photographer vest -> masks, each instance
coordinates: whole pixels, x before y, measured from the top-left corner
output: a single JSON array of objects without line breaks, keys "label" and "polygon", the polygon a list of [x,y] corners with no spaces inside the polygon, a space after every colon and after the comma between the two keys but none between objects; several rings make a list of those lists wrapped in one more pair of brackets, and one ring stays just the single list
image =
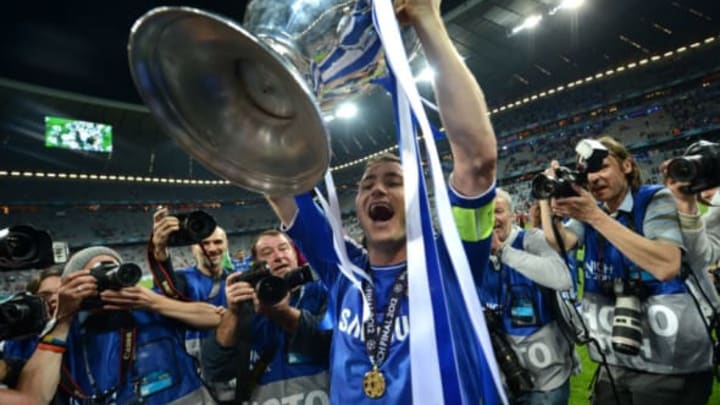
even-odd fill
[{"label": "photographer vest", "polygon": [[[585,282],[582,309],[591,336],[597,340],[608,364],[625,367],[645,372],[664,374],[681,374],[707,370],[711,367],[712,353],[711,343],[700,314],[683,281],[679,276],[663,283],[624,256],[620,251],[589,225],[584,224],[584,235],[585,256],[583,265]],[[610,286],[615,279],[640,280],[641,292],[641,308],[642,346],[638,355],[628,355],[616,352],[611,343],[615,297]],[[662,187],[658,186],[641,186],[633,196],[633,207],[630,213],[620,212],[615,220],[643,236],[643,224],[646,212],[652,198]],[[589,345],[590,357],[599,363],[602,358],[595,345]]]},{"label": "photographer vest", "polygon": [[[481,293],[481,299],[486,306],[500,311],[504,332],[508,336],[521,364],[532,376],[534,390],[547,391],[557,388],[567,380],[573,368],[573,364],[570,345],[561,332],[554,318],[550,303],[546,300],[542,287],[513,268],[503,263],[491,263],[484,275]],[[524,242],[525,230],[520,230],[510,235],[512,248],[525,251]]]},{"label": "photographer vest", "polygon": [[80,313],[73,323],[67,340],[68,350],[64,357],[63,376],[58,392],[59,396],[71,404],[122,404],[141,403],[149,405],[180,404],[204,404],[206,397],[205,390],[197,374],[192,360],[183,349],[182,327],[176,322],[152,312],[138,310],[129,312],[119,311],[105,312],[96,314]]}]

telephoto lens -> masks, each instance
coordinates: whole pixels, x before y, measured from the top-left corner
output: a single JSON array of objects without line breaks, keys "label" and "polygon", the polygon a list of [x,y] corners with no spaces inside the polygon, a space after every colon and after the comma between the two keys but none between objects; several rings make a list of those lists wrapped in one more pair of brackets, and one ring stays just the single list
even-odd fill
[{"label": "telephoto lens", "polygon": [[633,356],[639,354],[642,343],[643,336],[640,318],[641,316],[641,308],[640,299],[633,295],[618,295],[615,302],[611,340],[614,350],[620,353]]}]

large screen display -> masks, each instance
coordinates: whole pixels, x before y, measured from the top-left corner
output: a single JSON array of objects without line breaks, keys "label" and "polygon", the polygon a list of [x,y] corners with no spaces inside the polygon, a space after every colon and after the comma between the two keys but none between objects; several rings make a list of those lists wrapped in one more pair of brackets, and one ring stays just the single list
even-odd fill
[{"label": "large screen display", "polygon": [[46,147],[96,152],[112,152],[112,125],[77,120],[57,117],[45,116],[45,141]]}]

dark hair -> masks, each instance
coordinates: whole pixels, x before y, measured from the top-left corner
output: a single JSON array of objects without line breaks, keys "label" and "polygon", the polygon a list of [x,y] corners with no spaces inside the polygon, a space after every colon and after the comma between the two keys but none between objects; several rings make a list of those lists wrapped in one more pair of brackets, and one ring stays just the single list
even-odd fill
[{"label": "dark hair", "polygon": [[285,238],[294,248],[292,241],[288,235],[281,231],[274,229],[271,229],[264,231],[257,236],[253,242],[251,249],[251,256],[254,262],[257,258],[257,245],[261,238],[268,236],[281,236]]},{"label": "dark hair", "polygon": [[365,166],[365,172],[369,168],[377,164],[390,162],[391,163],[397,163],[401,164],[401,161],[399,157],[392,153],[386,152],[376,156],[374,156],[368,159]]},{"label": "dark hair", "polygon": [[597,140],[604,145],[609,151],[609,155],[616,159],[621,165],[626,159],[630,159],[632,169],[630,173],[626,174],[626,179],[632,191],[636,191],[642,184],[642,178],[640,168],[636,161],[625,146],[613,137],[609,136],[603,136]]},{"label": "dark hair", "polygon": [[50,277],[62,277],[63,271],[63,265],[59,264],[60,265],[53,265],[43,270],[29,281],[26,286],[26,291],[36,295],[42,282],[46,279]]}]

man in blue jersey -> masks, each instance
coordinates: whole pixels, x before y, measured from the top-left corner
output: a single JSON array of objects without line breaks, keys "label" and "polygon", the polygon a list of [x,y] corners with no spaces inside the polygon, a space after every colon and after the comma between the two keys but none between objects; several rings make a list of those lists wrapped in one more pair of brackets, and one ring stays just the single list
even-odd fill
[{"label": "man in blue jersey", "polygon": [[[360,183],[355,201],[358,220],[363,231],[366,250],[347,240],[346,245],[350,260],[372,278],[372,284],[365,282],[362,291],[340,272],[327,219],[308,194],[293,198],[286,196],[268,196],[268,200],[290,235],[298,244],[310,263],[330,290],[329,310],[336,324],[332,340],[330,361],[331,389],[330,402],[341,404],[378,403],[423,403],[423,398],[412,398],[409,345],[409,306],[406,291],[407,282],[406,259],[411,252],[407,252],[402,167],[397,157],[383,155],[368,162]],[[496,151],[496,140],[488,117],[483,93],[450,40],[440,14],[439,1],[417,0],[396,3],[398,18],[414,27],[429,63],[436,73],[435,92],[441,116],[453,156],[453,171],[448,192],[472,269],[482,270],[487,264],[492,230]],[[463,399],[470,403],[479,403],[482,382],[468,376],[455,384],[473,384],[477,390]],[[476,361],[472,367],[463,368],[461,373],[473,373],[479,367]],[[363,308],[363,294],[368,302],[367,317]],[[442,261],[448,254],[439,246]],[[456,309],[455,300],[448,305]],[[375,335],[374,330],[384,331]]]},{"label": "man in blue jersey", "polygon": [[[626,148],[613,138],[603,137],[598,140],[609,152],[598,172],[588,173],[588,191],[574,184],[576,196],[552,199],[552,207],[547,200],[541,202],[543,228],[546,237],[553,247],[559,247],[551,227],[551,209],[557,216],[567,216],[573,219],[557,230],[566,249],[585,246],[582,311],[591,335],[599,344],[589,346],[591,359],[601,362],[592,395],[593,404],[706,404],[712,385],[712,349],[709,334],[680,274],[683,241],[674,200],[670,192],[662,187],[642,184],[639,167]],[[559,165],[554,161],[546,174],[551,176]]]},{"label": "man in blue jersey", "polygon": [[[328,404],[328,387],[327,354],[329,350],[328,335],[319,330],[319,323],[326,313],[327,291],[320,281],[310,281],[296,287],[277,303],[263,301],[256,288],[260,283],[267,282],[260,278],[254,284],[247,277],[247,273],[240,272],[229,275],[225,289],[229,307],[215,333],[215,338],[209,338],[204,342],[202,363],[204,377],[213,385],[219,382],[233,381],[237,388],[232,396],[224,395],[221,400],[239,404],[248,401],[255,403],[307,403]],[[287,235],[277,230],[268,230],[258,236],[251,249],[252,259],[256,264],[265,263],[272,276],[283,278],[299,268],[299,257],[293,243]],[[255,271],[260,267],[253,267],[250,271]]]},{"label": "man in blue jersey", "polygon": [[562,259],[546,241],[541,229],[534,228],[525,230],[514,225],[512,197],[505,191],[498,188],[495,203],[495,225],[492,250],[491,265],[485,271],[481,288],[481,301],[494,315],[495,322],[488,322],[493,333],[503,333],[495,342],[503,343],[515,352],[517,360],[503,356],[497,356],[514,404],[539,405],[566,405],[569,398],[569,377],[573,369],[572,345],[563,334],[551,308],[552,300],[557,300],[555,290],[567,290],[573,287],[570,273]]}]

